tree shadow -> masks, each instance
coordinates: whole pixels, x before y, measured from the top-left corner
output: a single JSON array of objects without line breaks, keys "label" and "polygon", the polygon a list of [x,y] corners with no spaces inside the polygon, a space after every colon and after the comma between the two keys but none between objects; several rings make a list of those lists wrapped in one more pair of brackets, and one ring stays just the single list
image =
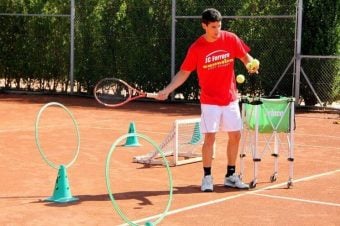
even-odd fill
[{"label": "tree shadow", "polygon": [[161,101],[146,99],[132,101],[119,107],[112,108],[106,107],[100,104],[96,101],[94,97],[56,94],[52,95],[44,94],[33,94],[5,93],[0,93],[0,101],[13,101],[17,102],[21,104],[46,104],[52,102],[57,102],[62,104],[68,107],[74,107],[91,109],[106,110],[110,111],[114,109],[115,111],[130,112],[142,112],[145,114],[154,114],[157,110],[157,113],[163,113],[171,115],[177,115],[181,116],[197,114],[199,117],[200,113],[200,105],[197,103],[189,103],[178,101],[179,102]]}]

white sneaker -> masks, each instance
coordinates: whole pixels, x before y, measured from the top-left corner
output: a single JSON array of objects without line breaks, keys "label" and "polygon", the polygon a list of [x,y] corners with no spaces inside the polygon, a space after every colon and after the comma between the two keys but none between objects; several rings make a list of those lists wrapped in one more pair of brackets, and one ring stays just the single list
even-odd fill
[{"label": "white sneaker", "polygon": [[239,176],[235,173],[231,176],[227,177],[225,177],[224,186],[229,187],[243,189],[249,189],[249,185],[242,182]]},{"label": "white sneaker", "polygon": [[208,176],[204,176],[202,180],[202,182],[201,191],[206,192],[212,192],[213,190],[213,179],[211,175],[206,175]]}]

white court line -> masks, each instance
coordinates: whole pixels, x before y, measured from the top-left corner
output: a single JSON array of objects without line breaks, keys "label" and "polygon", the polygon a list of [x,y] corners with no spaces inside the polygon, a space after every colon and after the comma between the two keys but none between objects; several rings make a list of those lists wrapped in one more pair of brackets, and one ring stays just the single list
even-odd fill
[{"label": "white court line", "polygon": [[[254,190],[249,191],[239,194],[218,199],[207,202],[202,203],[181,208],[173,210],[167,212],[166,216],[172,215],[178,213],[193,209],[198,208],[209,205],[220,203],[229,200],[237,198],[248,195],[253,195],[260,192],[271,189],[280,187],[285,186],[287,185],[287,181],[283,183],[277,184]],[[327,172],[306,177],[301,178],[296,180],[293,180],[293,184],[300,182],[309,181],[317,178],[334,174],[340,172],[340,168],[336,170]],[[132,221],[136,224],[143,222],[145,222],[150,221],[150,220],[159,218],[162,214],[157,214],[159,215],[156,215],[141,219],[134,221]],[[305,202],[309,201],[308,202],[314,203],[317,201],[305,200]],[[327,204],[320,202],[318,202],[318,204],[322,204],[329,205],[329,203]],[[122,224],[119,226],[125,226],[129,224],[127,224]],[[340,204],[333,204],[336,206],[340,206]]]},{"label": "white court line", "polygon": [[[82,126],[82,128],[96,129],[103,130],[108,130],[115,131],[124,133],[128,132],[128,128],[123,132],[123,130],[121,129],[116,129],[116,127],[107,127],[103,128],[105,127],[88,126]],[[144,133],[157,134],[166,135],[170,132],[157,132],[149,130],[137,129],[137,133]]]},{"label": "white court line", "polygon": [[337,147],[325,146],[311,145],[304,145],[300,144],[302,145],[298,144],[295,144],[296,147],[301,147],[301,148],[305,147],[312,148],[320,148],[335,149],[339,149],[340,151],[340,146],[339,148]]},{"label": "white court line", "polygon": [[260,194],[252,194],[258,196],[262,196],[276,199],[280,199],[296,201],[310,203],[324,205],[326,205],[340,207],[340,204],[328,202],[317,201],[302,199],[294,198],[290,197],[278,196],[274,195]]},{"label": "white court line", "polygon": [[327,135],[323,136],[325,135],[312,134],[304,133],[296,133],[295,131],[294,135],[302,136],[315,137],[330,138],[339,138],[339,136],[335,136]]}]

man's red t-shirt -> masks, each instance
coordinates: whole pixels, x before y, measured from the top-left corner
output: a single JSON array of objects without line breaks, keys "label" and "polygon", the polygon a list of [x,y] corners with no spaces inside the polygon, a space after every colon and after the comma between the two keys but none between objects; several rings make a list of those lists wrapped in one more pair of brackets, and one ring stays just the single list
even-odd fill
[{"label": "man's red t-shirt", "polygon": [[215,42],[209,42],[202,36],[197,39],[190,47],[187,53],[186,57],[181,66],[181,70],[190,71],[197,70],[199,85],[201,90],[200,97],[200,102],[203,104],[207,104],[225,106],[237,99],[237,91],[234,72],[234,59],[243,57],[251,50],[236,34],[226,31],[221,31],[220,37]]}]

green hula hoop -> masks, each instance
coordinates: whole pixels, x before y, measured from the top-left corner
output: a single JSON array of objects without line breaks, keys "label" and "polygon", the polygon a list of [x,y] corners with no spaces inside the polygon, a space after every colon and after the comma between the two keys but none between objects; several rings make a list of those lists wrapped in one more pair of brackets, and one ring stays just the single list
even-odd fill
[{"label": "green hula hoop", "polygon": [[52,162],[47,158],[43,149],[41,146],[39,139],[39,125],[41,116],[45,109],[51,106],[58,106],[62,108],[70,117],[76,129],[77,147],[73,158],[68,164],[64,165],[66,169],[67,168],[70,167],[76,160],[79,154],[80,148],[80,138],[78,125],[72,113],[63,105],[57,102],[52,102],[45,104],[40,110],[36,118],[35,125],[35,139],[37,147],[42,157],[47,164],[53,168],[57,169],[61,168]]},{"label": "green hula hoop", "polygon": [[163,219],[167,214],[170,208],[171,202],[172,202],[173,188],[172,176],[169,164],[163,152],[155,142],[148,137],[144,135],[136,133],[130,133],[123,135],[117,139],[111,147],[111,148],[107,156],[106,163],[105,174],[107,190],[114,208],[115,210],[122,219],[128,224],[134,226],[139,226],[128,219],[128,218],[123,212],[120,208],[115,199],[112,193],[110,182],[110,162],[112,154],[116,148],[118,144],[128,137],[132,136],[136,136],[141,138],[145,140],[151,144],[158,152],[161,156],[165,164],[167,172],[169,184],[169,196],[167,204],[165,209],[163,213],[161,213],[159,218],[154,222],[147,222],[147,224],[154,225],[155,225],[162,221]]}]

